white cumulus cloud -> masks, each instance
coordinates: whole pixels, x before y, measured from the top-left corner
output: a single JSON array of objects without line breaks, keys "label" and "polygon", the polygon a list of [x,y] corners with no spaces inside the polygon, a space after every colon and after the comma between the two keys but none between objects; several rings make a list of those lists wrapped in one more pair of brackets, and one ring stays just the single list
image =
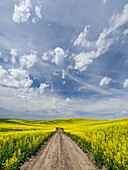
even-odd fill
[{"label": "white cumulus cloud", "polygon": [[41,11],[41,6],[36,6],[35,9],[35,13],[37,17],[41,19],[42,18]]},{"label": "white cumulus cloud", "polygon": [[42,59],[45,61],[48,61],[49,59],[49,53],[44,52],[43,57],[42,55]]},{"label": "white cumulus cloud", "polygon": [[54,53],[52,61],[54,63],[57,65],[61,64],[62,63],[64,58],[67,56],[63,49],[59,47],[58,47],[54,49]]},{"label": "white cumulus cloud", "polygon": [[95,52],[93,51],[86,53],[83,52],[76,55],[75,55],[74,59],[75,61],[75,65],[74,69],[79,69],[81,71],[85,71],[87,67],[87,65],[92,63],[93,61],[94,55],[95,57]]},{"label": "white cumulus cloud", "polygon": [[36,19],[34,17],[32,20],[33,23],[36,23]]},{"label": "white cumulus cloud", "polygon": [[74,56],[75,66],[75,67],[73,68],[78,69],[81,71],[85,71],[89,63],[90,64],[91,64],[95,58],[96,58],[108,51],[109,48],[112,43],[116,40],[117,36],[112,36],[112,38],[108,38],[111,33],[112,35],[114,31],[128,22],[128,4],[126,4],[123,9],[122,13],[115,15],[112,16],[110,21],[110,25],[109,27],[104,29],[100,34],[97,40],[93,42],[89,42],[87,39],[88,30],[89,26],[85,27],[84,32],[80,33],[78,37],[74,42],[74,46],[79,46],[83,48],[83,47],[87,49],[87,52],[83,52],[79,54]]},{"label": "white cumulus cloud", "polygon": [[66,100],[65,100],[67,103],[71,101],[71,99],[70,98],[66,98]]},{"label": "white cumulus cloud", "polygon": [[49,61],[47,60],[51,61],[51,62],[56,64],[57,65],[61,65],[62,64],[65,57],[67,57],[67,54],[62,48],[58,47],[57,47],[53,50],[49,50],[48,52],[44,52],[43,57],[42,55],[42,59],[45,61]]},{"label": "white cumulus cloud", "polygon": [[65,70],[63,68],[62,73],[62,79],[65,79]]},{"label": "white cumulus cloud", "polygon": [[0,85],[8,86],[13,87],[22,88],[26,88],[31,86],[33,82],[30,78],[29,75],[26,70],[22,70],[21,68],[15,69],[10,69],[7,71],[2,68],[2,66],[0,66]]},{"label": "white cumulus cloud", "polygon": [[42,94],[45,90],[45,88],[49,87],[49,84],[43,83],[41,83],[39,88],[39,92]]},{"label": "white cumulus cloud", "polygon": [[10,53],[12,57],[11,61],[13,65],[14,64],[16,63],[17,50],[16,49],[12,49],[11,48]]},{"label": "white cumulus cloud", "polygon": [[14,8],[13,21],[17,23],[19,23],[22,22],[20,23],[26,22],[27,22],[27,21],[29,18],[31,14],[30,15],[31,4],[30,0],[23,0],[19,5],[19,6],[15,4]]},{"label": "white cumulus cloud", "polygon": [[81,32],[78,36],[78,37],[74,42],[74,46],[82,46],[80,47],[90,46],[90,43],[87,39],[88,32],[89,26],[85,26],[84,31],[85,32]]},{"label": "white cumulus cloud", "polygon": [[67,84],[66,83],[66,81],[63,81],[63,85]]},{"label": "white cumulus cloud", "polygon": [[103,85],[105,85],[109,84],[112,79],[107,77],[105,77],[102,79],[101,80],[99,84],[102,88]]},{"label": "white cumulus cloud", "polygon": [[123,86],[124,88],[128,87],[128,79],[125,79],[124,84],[123,82]]},{"label": "white cumulus cloud", "polygon": [[59,76],[60,74],[56,72],[53,72],[54,77],[55,76]]},{"label": "white cumulus cloud", "polygon": [[32,54],[28,55],[23,55],[20,59],[20,67],[23,68],[24,68],[24,67],[28,69],[32,67],[33,67],[34,63],[35,65],[36,59],[36,54]]}]

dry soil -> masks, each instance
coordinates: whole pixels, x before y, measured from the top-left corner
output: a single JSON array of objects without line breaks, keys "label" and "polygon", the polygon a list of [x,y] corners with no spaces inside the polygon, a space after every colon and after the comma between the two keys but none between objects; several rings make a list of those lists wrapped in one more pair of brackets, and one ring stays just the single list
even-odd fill
[{"label": "dry soil", "polygon": [[31,158],[31,159],[22,166],[19,168],[22,170],[96,170],[98,169],[89,158],[87,154],[83,152],[75,142],[70,138],[66,135],[63,133],[61,129],[59,129],[58,132],[53,135],[48,141],[46,145],[42,147],[36,156]]}]

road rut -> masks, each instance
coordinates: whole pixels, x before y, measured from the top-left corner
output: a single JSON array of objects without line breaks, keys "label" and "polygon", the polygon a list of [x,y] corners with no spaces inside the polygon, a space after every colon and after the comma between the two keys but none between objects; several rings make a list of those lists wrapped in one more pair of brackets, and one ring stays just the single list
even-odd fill
[{"label": "road rut", "polygon": [[58,129],[58,132],[55,134],[53,136],[48,143],[40,155],[37,156],[29,162],[30,163],[24,166],[24,165],[19,169],[24,170],[65,170],[96,170],[98,169],[88,157],[78,146],[74,141],[66,135],[64,134],[63,133],[61,129]]}]

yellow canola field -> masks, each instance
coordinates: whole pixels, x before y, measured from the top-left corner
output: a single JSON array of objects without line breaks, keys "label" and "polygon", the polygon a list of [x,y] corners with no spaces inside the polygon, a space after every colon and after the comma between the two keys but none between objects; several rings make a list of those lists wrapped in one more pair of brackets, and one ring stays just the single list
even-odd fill
[{"label": "yellow canola field", "polygon": [[67,128],[65,131],[72,139],[79,143],[79,145],[84,151],[89,150],[93,154],[96,164],[101,168],[104,164],[107,169],[120,170],[128,170],[128,120],[124,121],[120,121],[118,122],[110,121],[106,123],[102,122],[101,124],[100,122],[95,124],[93,121],[92,126],[87,126],[87,124],[82,124],[84,123],[74,126],[72,124],[72,128]]},{"label": "yellow canola field", "polygon": [[35,121],[15,119],[0,119],[0,169],[15,169],[21,165],[24,162],[29,159],[30,156],[34,154],[47,139],[56,132],[56,127],[64,128],[64,132],[77,142],[84,151],[88,150],[93,154],[96,164],[101,168],[103,164],[108,170],[128,170],[128,119],[110,120],[105,120],[83,119],[71,118],[69,119],[61,119],[41,121]]},{"label": "yellow canola field", "polygon": [[29,157],[35,153],[40,147],[50,136],[54,134],[55,130],[53,127],[47,127],[36,124],[35,125],[32,123],[31,122],[27,123],[24,120],[22,123],[22,120],[5,120],[5,122],[2,118],[0,121],[0,169],[6,169],[10,170],[12,169],[16,169],[24,162],[29,159]]}]

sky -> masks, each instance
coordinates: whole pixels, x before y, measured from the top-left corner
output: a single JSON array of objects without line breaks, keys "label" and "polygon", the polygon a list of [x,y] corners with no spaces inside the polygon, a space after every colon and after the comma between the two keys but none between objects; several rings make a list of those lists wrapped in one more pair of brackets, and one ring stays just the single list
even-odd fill
[{"label": "sky", "polygon": [[80,0],[65,0],[67,1],[59,0],[10,0],[6,1],[2,0],[0,2],[0,118],[15,118],[34,119],[38,120],[43,119],[68,118],[72,117],[79,118],[112,119],[128,117],[128,0]]}]

